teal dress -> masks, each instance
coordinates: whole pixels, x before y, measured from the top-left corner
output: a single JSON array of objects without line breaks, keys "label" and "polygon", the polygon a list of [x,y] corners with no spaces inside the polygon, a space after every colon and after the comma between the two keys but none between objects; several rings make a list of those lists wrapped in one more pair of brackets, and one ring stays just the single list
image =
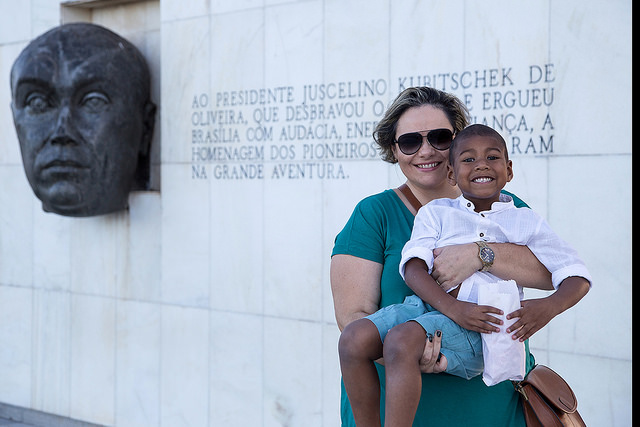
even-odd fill
[{"label": "teal dress", "polygon": [[[380,307],[402,302],[412,292],[399,275],[399,265],[404,244],[409,240],[414,220],[414,216],[392,189],[380,193],[363,199],[356,207],[346,225],[336,238],[332,255],[345,254],[377,262],[383,265],[381,281],[381,296]],[[413,427],[432,426],[478,426],[525,427],[518,394],[509,380],[491,387],[486,386],[480,375],[469,380],[447,374],[422,374],[422,392]],[[342,384],[341,405],[342,427],[356,427],[345,390]],[[384,401],[385,383],[384,366],[376,364],[381,384],[381,417],[384,421]],[[528,356],[527,371],[533,366],[534,361],[525,342]],[[514,196],[516,206],[526,208],[526,204]]]}]

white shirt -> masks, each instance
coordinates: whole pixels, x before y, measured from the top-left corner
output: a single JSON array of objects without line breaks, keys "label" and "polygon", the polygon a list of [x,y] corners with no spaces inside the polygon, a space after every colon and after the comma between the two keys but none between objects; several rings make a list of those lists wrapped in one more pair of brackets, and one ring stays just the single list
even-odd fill
[{"label": "white shirt", "polygon": [[[556,289],[565,278],[572,276],[580,276],[591,282],[591,277],[584,263],[573,249],[554,232],[542,217],[530,209],[524,208],[516,208],[510,196],[501,193],[499,202],[493,203],[491,210],[475,213],[473,203],[461,196],[455,199],[436,199],[425,205],[419,210],[416,216],[410,240],[404,245],[400,267],[400,273],[404,280],[404,268],[407,261],[416,257],[424,260],[431,272],[433,265],[433,250],[439,247],[480,241],[500,243],[512,243],[527,246],[552,274],[552,283]],[[480,283],[493,282],[502,280],[486,272],[477,272],[462,283],[458,299],[477,303],[477,287]],[[521,300],[524,295],[521,287],[519,286]]]}]

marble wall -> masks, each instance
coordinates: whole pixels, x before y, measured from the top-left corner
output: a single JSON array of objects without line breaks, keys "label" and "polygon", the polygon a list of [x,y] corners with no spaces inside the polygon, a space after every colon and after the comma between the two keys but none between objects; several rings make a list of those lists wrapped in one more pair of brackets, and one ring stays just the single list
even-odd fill
[{"label": "marble wall", "polygon": [[[573,387],[587,425],[631,426],[631,1],[410,1],[270,0],[116,1],[0,0],[0,300],[0,402],[101,424],[119,426],[335,426],[339,424],[339,368],[336,348],[339,332],[335,322],[328,273],[333,240],[359,199],[403,182],[399,169],[380,161],[372,145],[371,132],[385,107],[405,86],[430,85],[456,94],[466,101],[475,120],[496,127],[508,141],[516,175],[508,187],[544,215],[559,234],[578,249],[594,276],[594,288],[577,306],[556,318],[530,341],[535,357],[560,372]],[[153,191],[131,193],[129,211],[99,217],[71,218],[44,213],[26,181],[10,111],[9,70],[18,53],[32,39],[60,22],[91,21],[111,28],[136,44],[150,61],[153,77],[153,96],[159,107],[154,142]]]}]

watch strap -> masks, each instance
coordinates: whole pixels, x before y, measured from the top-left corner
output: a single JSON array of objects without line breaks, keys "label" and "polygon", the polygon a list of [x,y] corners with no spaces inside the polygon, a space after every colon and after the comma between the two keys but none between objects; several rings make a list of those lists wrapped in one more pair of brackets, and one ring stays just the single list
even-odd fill
[{"label": "watch strap", "polygon": [[[482,264],[482,268],[478,271],[488,271],[492,267],[494,260],[494,253],[492,249],[488,246],[486,242],[482,241],[476,241],[477,246],[479,247],[478,256]],[[491,253],[491,261],[486,261],[483,256],[483,251],[487,251]]]}]

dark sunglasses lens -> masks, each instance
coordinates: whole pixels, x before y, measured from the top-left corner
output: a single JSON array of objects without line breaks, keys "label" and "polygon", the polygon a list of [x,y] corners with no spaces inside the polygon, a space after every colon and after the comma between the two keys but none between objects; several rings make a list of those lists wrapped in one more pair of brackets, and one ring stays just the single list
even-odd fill
[{"label": "dark sunglasses lens", "polygon": [[419,133],[415,132],[401,135],[397,140],[398,145],[400,149],[404,154],[408,155],[416,153],[419,149],[422,144],[423,136]]},{"label": "dark sunglasses lens", "polygon": [[435,149],[440,150],[447,150],[451,145],[453,137],[453,133],[448,129],[436,129],[428,132],[427,137],[429,142]]}]

